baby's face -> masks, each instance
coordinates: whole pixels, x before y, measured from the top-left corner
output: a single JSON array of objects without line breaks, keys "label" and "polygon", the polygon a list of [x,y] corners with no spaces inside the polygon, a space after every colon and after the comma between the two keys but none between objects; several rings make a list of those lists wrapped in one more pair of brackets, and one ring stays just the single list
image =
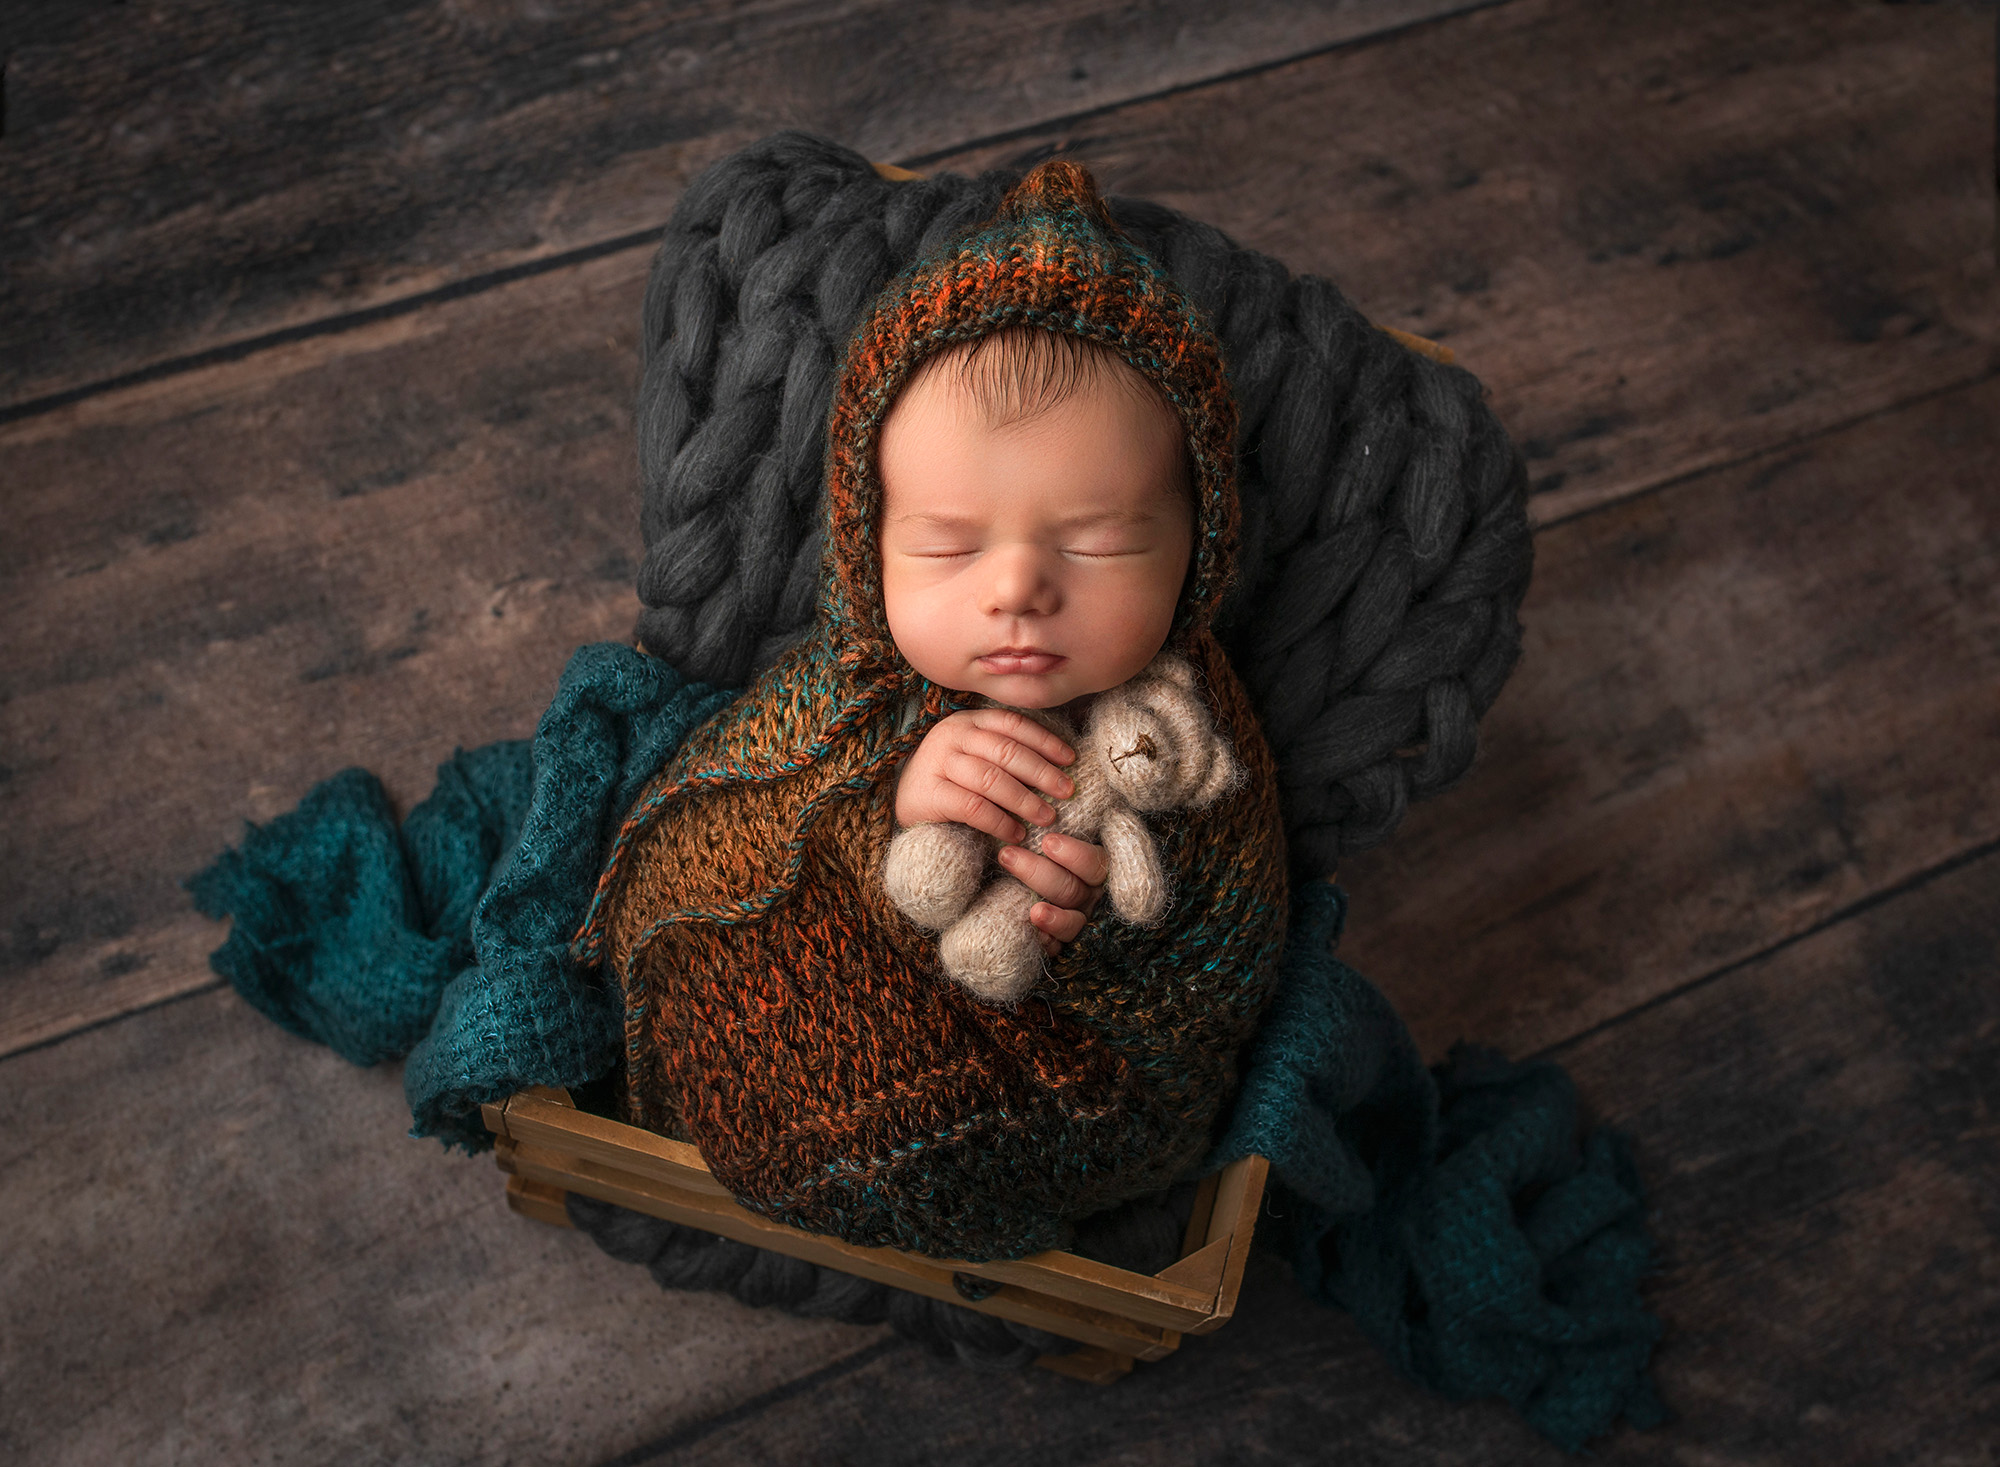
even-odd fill
[{"label": "baby's face", "polygon": [[954,370],[921,375],[897,400],[881,428],[877,459],[883,494],[881,542],[884,605],[891,632],[906,661],[932,682],[1022,708],[1048,708],[1121,684],[1142,670],[1164,645],[1192,551],[1192,512],[1181,483],[1182,429],[1167,406],[1102,373],[1053,407],[1026,420],[995,426]]}]

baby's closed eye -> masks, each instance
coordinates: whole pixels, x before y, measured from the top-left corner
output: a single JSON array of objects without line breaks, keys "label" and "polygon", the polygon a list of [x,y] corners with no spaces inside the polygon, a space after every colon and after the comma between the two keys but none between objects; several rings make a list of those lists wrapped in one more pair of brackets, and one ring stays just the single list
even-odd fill
[{"label": "baby's closed eye", "polygon": [[1107,559],[1144,554],[1151,548],[1151,542],[1142,536],[1127,534],[1095,534],[1073,538],[1065,542],[1061,548],[1065,555],[1083,559]]}]

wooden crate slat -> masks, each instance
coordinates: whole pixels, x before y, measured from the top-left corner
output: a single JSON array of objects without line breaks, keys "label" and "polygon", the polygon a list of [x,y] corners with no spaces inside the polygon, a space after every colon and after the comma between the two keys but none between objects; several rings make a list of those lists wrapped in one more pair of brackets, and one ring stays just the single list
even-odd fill
[{"label": "wooden crate slat", "polygon": [[1210,1220],[1213,1214],[1220,1174],[1211,1174],[1199,1180],[1191,1213],[1185,1228],[1180,1252],[1183,1257],[1195,1253],[1208,1242]]},{"label": "wooden crate slat", "polygon": [[569,1220],[564,1203],[565,1188],[548,1183],[514,1175],[508,1178],[506,1189],[508,1206],[516,1213],[542,1223],[566,1228],[575,1226]]},{"label": "wooden crate slat", "polygon": [[620,1173],[601,1164],[570,1159],[521,1142],[512,1156],[517,1176],[593,1197],[843,1271],[1143,1359],[1160,1359],[1179,1345],[1179,1333],[1068,1300],[1009,1285],[983,1300],[967,1300],[956,1290],[953,1268],[887,1249],[867,1249],[806,1233],[755,1216],[732,1203],[725,1209],[706,1196],[683,1192],[655,1179]]},{"label": "wooden crate slat", "polygon": [[1210,1319],[1186,1331],[1190,1334],[1210,1334],[1232,1318],[1247,1263],[1269,1170],[1268,1158],[1254,1154],[1233,1163],[1220,1174],[1216,1203],[1210,1225],[1211,1247],[1227,1237],[1227,1254]]},{"label": "wooden crate slat", "polygon": [[[503,1122],[510,1136],[624,1174],[662,1183],[679,1193],[701,1195],[768,1228],[782,1227],[743,1209],[713,1177],[695,1147],[577,1110],[559,1090],[518,1094],[507,1103]],[[1175,1275],[1173,1268],[1154,1278],[1056,1250],[1020,1260],[926,1260],[929,1265],[1067,1299],[1166,1329],[1186,1331],[1208,1323],[1215,1315],[1220,1274],[1212,1283],[1200,1268],[1188,1276]],[[1234,1217],[1249,1175],[1246,1158],[1223,1171],[1217,1193]],[[899,1250],[879,1249],[865,1252],[915,1260]],[[1211,1214],[1210,1242],[1218,1236]]]},{"label": "wooden crate slat", "polygon": [[1156,1277],[1194,1290],[1213,1300],[1220,1289],[1229,1252],[1229,1239],[1218,1238],[1162,1270]]},{"label": "wooden crate slat", "polygon": [[1034,1364],[1045,1370],[1091,1384],[1104,1385],[1113,1383],[1131,1372],[1134,1362],[1132,1357],[1097,1347],[1086,1347],[1064,1355],[1043,1355]]},{"label": "wooden crate slat", "polygon": [[695,1147],[572,1108],[566,1101],[559,1103],[524,1092],[507,1102],[504,1120],[507,1134],[519,1141],[530,1142],[663,1182],[685,1191],[727,1200],[731,1195],[713,1178]]}]

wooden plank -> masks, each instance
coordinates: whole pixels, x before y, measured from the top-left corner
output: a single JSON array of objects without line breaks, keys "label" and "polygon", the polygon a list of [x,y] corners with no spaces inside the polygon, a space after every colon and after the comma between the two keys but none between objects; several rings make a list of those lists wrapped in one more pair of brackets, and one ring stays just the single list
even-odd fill
[{"label": "wooden plank", "polygon": [[1113,1351],[1088,1347],[1068,1354],[1042,1356],[1035,1363],[1040,1367],[1053,1373],[1096,1385],[1110,1385],[1130,1374],[1135,1361]]},{"label": "wooden plank", "polygon": [[[784,1227],[737,1207],[718,1207],[711,1198],[601,1163],[583,1162],[531,1145],[517,1145],[507,1163],[512,1174],[557,1189],[566,1189],[868,1279],[1145,1359],[1163,1358],[1179,1344],[1179,1334],[1130,1308],[1107,1309],[1069,1295],[1057,1295],[1010,1283],[982,1300],[967,1300],[955,1286],[956,1267],[887,1249],[865,1248]],[[992,1277],[992,1265],[979,1265],[983,1276]]]},{"label": "wooden plank", "polygon": [[[1156,1276],[1161,1279],[1182,1285],[1209,1298],[1211,1316],[1214,1298],[1221,1285],[1224,1269],[1230,1250],[1228,1238],[1219,1238],[1174,1262]],[[1205,1319],[1188,1327],[1188,1332],[1200,1333],[1210,1321]]]},{"label": "wooden plank", "polygon": [[1227,1250],[1217,1283],[1216,1301],[1210,1318],[1187,1332],[1202,1336],[1215,1332],[1233,1317],[1253,1246],[1256,1221],[1262,1206],[1270,1164],[1266,1157],[1252,1156],[1224,1171],[1217,1201],[1215,1222],[1211,1224],[1211,1236],[1220,1242],[1219,1230],[1226,1219],[1229,1228]]},{"label": "wooden plank", "polygon": [[1331,277],[1373,322],[1434,338],[1491,387],[1494,407],[1529,459],[1537,521],[1553,520],[1986,373],[1995,353],[1992,88],[1995,32],[1988,6],[1827,6],[1799,0],[1746,8],[1726,0],[1659,6],[1520,0],[1409,34],[952,155],[939,166],[967,169],[1073,150],[1114,189],[1171,203],[1302,270]]},{"label": "wooden plank", "polygon": [[513,1212],[531,1220],[558,1227],[572,1227],[565,1206],[566,1193],[559,1187],[516,1176],[509,1176],[504,1190],[508,1207]]},{"label": "wooden plank", "polygon": [[[1603,1031],[1565,1054],[1593,1110],[1634,1137],[1664,1264],[1647,1294],[1669,1327],[1656,1366],[1672,1422],[1646,1434],[1623,1429],[1592,1444],[1592,1460],[1613,1464],[1852,1467],[1989,1462],[2000,1416],[2000,1310],[2000,1133],[1992,1122],[2000,1053],[2000,856],[1994,854]],[[1118,1462],[1341,1461],[1377,1467],[1569,1463],[1498,1404],[1457,1404],[1401,1379],[1343,1315],[1308,1304],[1272,1258],[1253,1262],[1236,1323],[1104,1393],[1080,1398],[1031,1372],[955,1390],[956,1376],[927,1362],[883,1361],[715,1428],[677,1453],[676,1463],[943,1458],[970,1464],[1052,1460],[1079,1467]]]},{"label": "wooden plank", "polygon": [[1109,0],[1027,0],[970,11],[942,0],[789,0],[543,9],[482,0],[370,1],[329,10],[275,1],[200,0],[147,10],[116,9],[9,39],[6,144],[0,155],[0,402],[19,403],[144,366],[658,229],[688,178],[719,156],[781,126],[821,131],[885,160],[929,152],[1465,9],[1473,0],[1255,0],[1223,10],[1185,0],[1136,8]]},{"label": "wooden plank", "polygon": [[721,1203],[732,1203],[731,1193],[712,1177],[695,1147],[625,1125],[525,1096],[515,1096],[506,1107],[507,1134],[518,1142],[534,1144],[542,1149],[610,1167]]},{"label": "wooden plank", "polygon": [[1197,1186],[1194,1201],[1184,1233],[1181,1251],[1183,1257],[1197,1251],[1208,1242],[1219,1178],[1216,1173],[1201,1178]]},{"label": "wooden plank", "polygon": [[452,748],[530,734],[570,652],[583,641],[628,638],[639,605],[630,588],[637,546],[630,487],[636,306],[645,262],[635,257],[535,280],[343,338],[316,340],[0,429],[0,461],[7,463],[10,534],[0,537],[0,613],[14,618],[0,654],[0,738],[10,834],[0,858],[0,1053],[210,984],[205,958],[223,930],[193,913],[178,883],[240,837],[243,819],[267,820],[288,809],[316,782],[351,764],[376,770],[405,809],[426,795]]},{"label": "wooden plank", "polygon": [[889,1336],[888,1332],[749,1309],[719,1294],[662,1294],[642,1271],[608,1258],[580,1234],[530,1224],[506,1211],[492,1162],[406,1139],[409,1116],[394,1068],[361,1071],[283,1033],[226,993],[195,997],[0,1063],[7,1118],[0,1157],[0,1208],[9,1236],[0,1253],[0,1457],[23,1464],[196,1461],[230,1467],[251,1463],[595,1461],[735,1408]]},{"label": "wooden plank", "polygon": [[1521,667],[1482,729],[1481,765],[1451,797],[1414,812],[1394,844],[1348,861],[1342,875],[1354,898],[1344,955],[1384,987],[1433,1055],[1465,1037],[1520,1053],[1540,1048],[1823,923],[1837,913],[2000,836],[2000,506],[1991,466],[2000,450],[2000,382],[1988,382],[1542,534]]}]

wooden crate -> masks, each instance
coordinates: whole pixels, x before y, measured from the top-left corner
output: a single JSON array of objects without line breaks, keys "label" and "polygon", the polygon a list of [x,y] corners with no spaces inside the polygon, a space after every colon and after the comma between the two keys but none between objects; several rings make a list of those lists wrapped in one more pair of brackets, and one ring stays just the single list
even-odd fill
[{"label": "wooden crate", "polygon": [[[1079,1342],[1079,1351],[1040,1358],[1045,1369],[1103,1384],[1128,1373],[1135,1360],[1158,1360],[1177,1348],[1183,1335],[1209,1333],[1230,1319],[1235,1306],[1268,1171],[1264,1157],[1243,1158],[1201,1183],[1179,1261],[1151,1277],[1055,1251],[1016,1261],[956,1263],[888,1248],[859,1247],[774,1222],[744,1209],[716,1182],[695,1147],[578,1110],[564,1091],[537,1087],[483,1108],[513,1210],[537,1220],[567,1226],[563,1194],[572,1191],[1040,1329]],[[968,1297],[959,1280],[967,1276],[998,1287],[984,1297]]]}]

